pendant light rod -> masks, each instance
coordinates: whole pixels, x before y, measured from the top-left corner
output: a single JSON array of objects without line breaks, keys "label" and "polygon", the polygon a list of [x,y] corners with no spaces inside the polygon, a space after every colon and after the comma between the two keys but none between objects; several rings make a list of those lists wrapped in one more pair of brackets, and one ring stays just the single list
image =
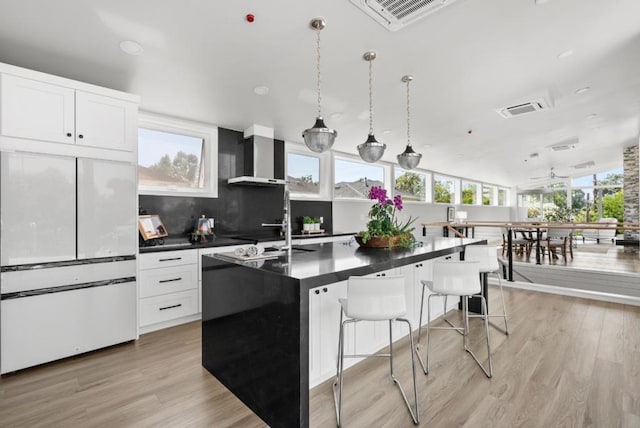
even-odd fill
[{"label": "pendant light rod", "polygon": [[407,111],[407,142],[408,146],[411,146],[410,120],[410,92],[409,85],[413,79],[413,75],[406,75],[402,77],[402,82],[406,83],[406,89]]},{"label": "pendant light rod", "polygon": [[372,85],[373,87],[372,80],[372,63],[377,57],[376,53],[372,51],[367,51],[363,56],[364,59],[369,62],[369,134],[372,135],[374,134],[373,127],[373,96]]},{"label": "pendant light rod", "polygon": [[317,93],[318,115],[320,117],[322,117],[321,108],[321,72],[320,67],[321,59],[320,40],[320,36],[321,30],[325,28],[326,22],[321,18],[314,18],[310,23],[311,27],[316,30],[316,64],[317,86]]}]

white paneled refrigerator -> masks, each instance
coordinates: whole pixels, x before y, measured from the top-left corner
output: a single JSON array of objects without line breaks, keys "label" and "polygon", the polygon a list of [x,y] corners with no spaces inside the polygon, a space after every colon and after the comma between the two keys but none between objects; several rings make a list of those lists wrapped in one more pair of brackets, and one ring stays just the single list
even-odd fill
[{"label": "white paneled refrigerator", "polygon": [[136,170],[134,164],[103,160],[17,152],[2,152],[0,158],[0,372],[5,373],[137,338],[136,281]]}]

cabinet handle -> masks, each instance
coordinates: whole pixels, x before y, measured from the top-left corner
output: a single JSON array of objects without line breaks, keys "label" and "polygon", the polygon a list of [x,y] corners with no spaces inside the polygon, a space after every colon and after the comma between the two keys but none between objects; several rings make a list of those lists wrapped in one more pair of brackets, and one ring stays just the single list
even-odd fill
[{"label": "cabinet handle", "polygon": [[164,280],[159,280],[159,283],[166,283],[170,282],[179,281],[183,279],[180,277],[178,278],[176,278]]},{"label": "cabinet handle", "polygon": [[328,292],[328,289],[326,288],[321,289],[324,291],[322,292],[326,292],[324,293]]},{"label": "cabinet handle", "polygon": [[320,291],[318,290],[314,290],[315,294],[318,295],[320,294]]},{"label": "cabinet handle", "polygon": [[384,277],[387,275],[384,273],[382,273],[381,276]]},{"label": "cabinet handle", "polygon": [[182,306],[182,304],[175,304],[177,305],[166,306],[168,307],[162,307],[158,309],[161,311],[169,309],[177,308]]},{"label": "cabinet handle", "polygon": [[78,137],[79,139],[83,139],[84,138],[83,134],[79,134]]},{"label": "cabinet handle", "polygon": [[66,133],[67,138],[68,137],[72,137],[72,133]]},{"label": "cabinet handle", "polygon": [[163,259],[159,259],[159,262],[169,261],[173,261],[180,260],[183,258],[181,257],[177,257],[173,258],[169,258]]}]

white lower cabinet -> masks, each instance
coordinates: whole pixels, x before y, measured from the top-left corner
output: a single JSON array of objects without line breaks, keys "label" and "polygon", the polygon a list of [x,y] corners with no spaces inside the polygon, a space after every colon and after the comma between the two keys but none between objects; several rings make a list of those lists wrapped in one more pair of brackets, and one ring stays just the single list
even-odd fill
[{"label": "white lower cabinet", "polygon": [[123,283],[92,287],[2,300],[0,312],[1,337],[0,346],[1,373],[6,373],[97,349],[126,341],[136,339],[135,305],[136,285],[133,281]]},{"label": "white lower cabinet", "polygon": [[[339,282],[309,290],[309,376],[310,388],[336,374],[336,369],[338,346],[340,313],[341,309],[338,299],[346,298],[347,288],[347,281]],[[353,353],[353,324],[345,333],[345,353]],[[347,365],[351,361],[346,361]]]},{"label": "white lower cabinet", "polygon": [[198,267],[198,250],[194,249],[141,254],[139,262],[140,269],[139,282],[139,324],[141,332],[147,332],[195,320],[199,314]]}]

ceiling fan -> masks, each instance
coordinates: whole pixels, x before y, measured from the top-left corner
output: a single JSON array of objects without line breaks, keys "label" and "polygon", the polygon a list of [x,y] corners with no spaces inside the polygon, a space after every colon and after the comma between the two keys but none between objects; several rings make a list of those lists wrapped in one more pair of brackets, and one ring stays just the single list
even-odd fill
[{"label": "ceiling fan", "polygon": [[531,177],[531,179],[549,179],[553,180],[556,179],[560,179],[571,178],[568,176],[557,175],[554,171],[554,167],[551,167],[550,170],[549,174],[545,176],[535,177]]}]

